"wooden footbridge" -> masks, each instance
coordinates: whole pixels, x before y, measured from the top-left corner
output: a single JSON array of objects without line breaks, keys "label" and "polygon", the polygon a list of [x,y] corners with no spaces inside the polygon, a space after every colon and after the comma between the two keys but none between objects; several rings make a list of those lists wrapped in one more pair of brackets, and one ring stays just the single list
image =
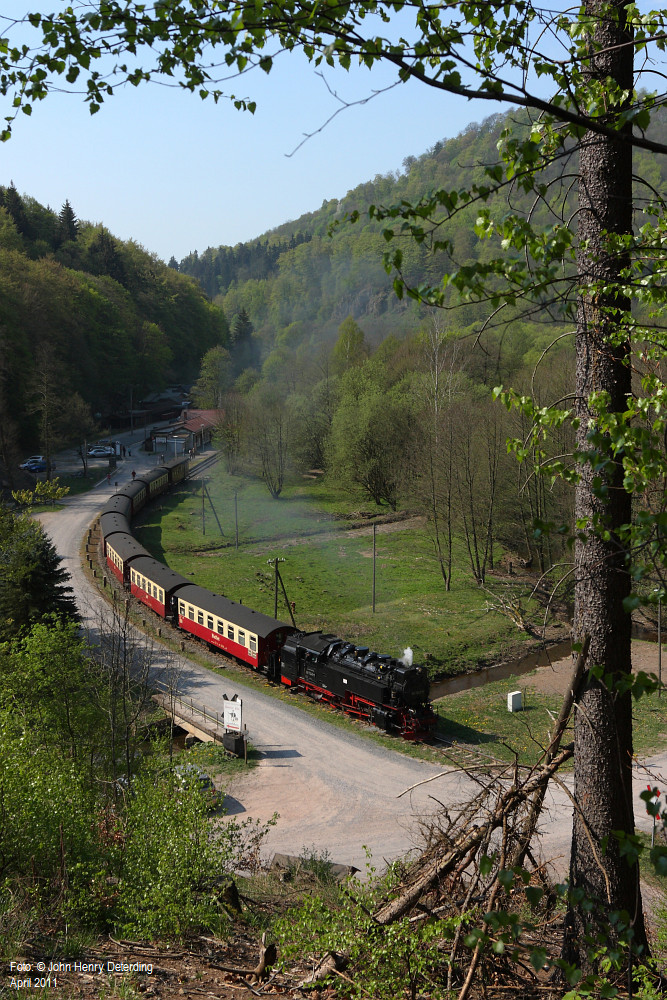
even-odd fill
[{"label": "wooden footbridge", "polygon": [[203,742],[214,742],[222,745],[224,736],[226,731],[220,713],[210,711],[206,706],[199,705],[191,699],[185,699],[169,694],[157,693],[152,696],[152,700],[164,710],[173,720],[176,725]]}]

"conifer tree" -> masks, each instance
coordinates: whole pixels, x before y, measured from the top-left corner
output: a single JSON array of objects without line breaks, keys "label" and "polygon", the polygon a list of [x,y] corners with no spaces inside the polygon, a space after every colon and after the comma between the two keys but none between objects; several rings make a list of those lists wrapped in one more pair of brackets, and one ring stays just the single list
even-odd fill
[{"label": "conifer tree", "polygon": [[4,202],[4,206],[13,220],[18,232],[23,236],[29,238],[31,234],[29,221],[26,213],[23,199],[12,181],[9,186],[5,191]]},{"label": "conifer tree", "polygon": [[74,212],[68,200],[66,200],[61,209],[59,216],[60,237],[62,241],[73,241],[77,239],[79,230],[79,224]]},{"label": "conifer tree", "polygon": [[64,618],[74,618],[77,612],[72,589],[69,585],[69,575],[62,565],[61,559],[39,523],[26,515],[16,516],[4,506],[0,506],[0,642],[8,639],[46,616],[54,613]]},{"label": "conifer tree", "polygon": [[234,320],[231,329],[231,352],[233,361],[234,373],[237,375],[248,368],[257,367],[257,354],[252,336],[253,332],[253,325],[245,308],[241,308]]}]

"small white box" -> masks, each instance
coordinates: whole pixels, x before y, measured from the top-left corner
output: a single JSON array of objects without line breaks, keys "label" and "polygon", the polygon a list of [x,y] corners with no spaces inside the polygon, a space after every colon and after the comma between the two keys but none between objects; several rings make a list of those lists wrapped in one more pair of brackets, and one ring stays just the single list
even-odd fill
[{"label": "small white box", "polygon": [[509,712],[518,712],[522,710],[522,692],[518,689],[517,691],[509,692],[507,696],[507,708]]}]

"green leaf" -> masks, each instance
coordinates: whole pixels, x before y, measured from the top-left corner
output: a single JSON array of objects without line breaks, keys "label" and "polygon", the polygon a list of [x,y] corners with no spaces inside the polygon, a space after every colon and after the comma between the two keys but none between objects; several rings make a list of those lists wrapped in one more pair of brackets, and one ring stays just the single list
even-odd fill
[{"label": "green leaf", "polygon": [[544,895],[544,891],[542,887],[534,886],[527,886],[525,890],[526,896],[531,906],[536,906],[540,902]]},{"label": "green leaf", "polygon": [[536,970],[534,971],[539,972],[546,966],[547,954],[546,949],[540,947],[532,948],[529,954],[529,959],[531,966]]},{"label": "green leaf", "polygon": [[479,868],[480,874],[484,879],[490,874],[493,868],[494,864],[494,858],[487,855],[483,855],[479,862]]}]

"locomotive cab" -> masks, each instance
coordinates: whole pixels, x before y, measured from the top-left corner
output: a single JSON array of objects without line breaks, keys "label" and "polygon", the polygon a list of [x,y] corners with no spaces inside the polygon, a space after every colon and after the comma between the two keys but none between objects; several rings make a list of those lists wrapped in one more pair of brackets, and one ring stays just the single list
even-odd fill
[{"label": "locomotive cab", "polygon": [[409,707],[416,707],[429,701],[429,681],[425,667],[408,666],[396,660],[392,675],[392,694],[405,705]]}]

